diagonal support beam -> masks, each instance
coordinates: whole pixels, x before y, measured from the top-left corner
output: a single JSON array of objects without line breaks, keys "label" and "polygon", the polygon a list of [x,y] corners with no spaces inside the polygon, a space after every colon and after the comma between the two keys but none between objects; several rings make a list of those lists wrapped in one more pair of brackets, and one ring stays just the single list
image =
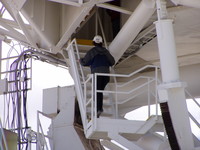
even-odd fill
[{"label": "diagonal support beam", "polygon": [[129,141],[117,133],[116,134],[117,130],[116,132],[110,132],[108,133],[108,137],[116,141],[117,142],[130,150],[143,150],[143,149],[134,143]]},{"label": "diagonal support beam", "polygon": [[85,17],[89,14],[94,5],[90,5],[92,6],[87,6],[89,7],[84,6],[81,8],[79,9],[83,9],[78,13],[80,14],[76,15],[76,18],[74,18],[69,27],[68,27],[58,43],[57,44],[55,48],[53,49],[52,50],[53,53],[57,53],[58,51],[62,49],[62,48],[65,44],[71,37],[71,35],[77,30],[80,25],[83,20],[84,22]]},{"label": "diagonal support beam", "polygon": [[103,8],[108,9],[119,12],[124,14],[131,15],[132,13],[132,12],[121,7],[113,5],[106,3],[102,4],[97,4],[97,6]]},{"label": "diagonal support beam", "polygon": [[27,40],[27,43],[30,43],[32,47],[37,48],[38,48],[38,47],[35,41],[31,36],[28,30],[26,25],[23,20],[21,16],[20,17],[20,12],[16,9],[15,8],[14,6],[13,8],[13,3],[7,3],[9,2],[5,0],[1,0],[1,1],[5,7],[9,12],[13,18],[17,23],[21,29],[24,33]]},{"label": "diagonal support beam", "polygon": [[138,6],[129,18],[117,35],[110,45],[109,48],[109,49],[111,53],[115,58],[116,63],[120,58],[127,49],[138,34],[142,29],[146,23],[153,14],[155,11],[155,1],[153,0],[142,0]]}]

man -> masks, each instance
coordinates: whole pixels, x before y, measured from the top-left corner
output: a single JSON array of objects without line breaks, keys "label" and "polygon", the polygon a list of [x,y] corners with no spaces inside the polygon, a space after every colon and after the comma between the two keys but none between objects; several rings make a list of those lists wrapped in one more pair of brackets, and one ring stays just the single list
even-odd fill
[{"label": "man", "polygon": [[[109,73],[110,71],[109,67],[114,65],[115,63],[115,61],[113,57],[110,53],[106,48],[102,47],[103,41],[101,36],[97,35],[96,35],[93,40],[94,47],[88,51],[84,57],[84,58],[81,59],[80,62],[83,66],[90,66],[92,75],[93,74],[96,73]],[[104,90],[105,87],[108,83],[110,79],[110,77],[108,76],[97,76],[97,90]],[[97,96],[97,117],[99,118],[100,115],[103,111],[103,93],[99,93],[98,91]]]}]

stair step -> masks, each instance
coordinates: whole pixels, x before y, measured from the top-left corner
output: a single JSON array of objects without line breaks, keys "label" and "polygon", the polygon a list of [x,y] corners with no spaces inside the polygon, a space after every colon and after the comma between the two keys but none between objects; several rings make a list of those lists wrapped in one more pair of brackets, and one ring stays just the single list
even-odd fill
[{"label": "stair step", "polygon": [[[100,116],[108,117],[109,115],[109,117],[113,116],[113,112],[112,108],[109,108],[104,106],[104,110],[101,114]],[[89,107],[87,107],[87,114],[90,115],[91,113],[91,108]]]}]

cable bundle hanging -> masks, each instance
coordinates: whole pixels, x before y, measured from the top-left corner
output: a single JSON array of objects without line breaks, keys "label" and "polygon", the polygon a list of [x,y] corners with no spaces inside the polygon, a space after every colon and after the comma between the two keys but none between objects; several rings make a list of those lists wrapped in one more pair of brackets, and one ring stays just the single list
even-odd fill
[{"label": "cable bundle hanging", "polygon": [[25,144],[26,150],[28,147],[28,141],[26,137],[27,129],[29,128],[28,124],[27,111],[26,107],[27,105],[27,97],[28,85],[28,81],[30,78],[27,72],[30,68],[31,63],[29,63],[32,54],[30,52],[28,53],[22,53],[19,57],[19,58],[14,61],[11,65],[10,70],[9,82],[10,82],[9,90],[10,94],[9,98],[11,98],[13,109],[13,113],[12,118],[11,125],[9,125],[12,129],[16,129],[18,134],[18,146],[20,150],[21,144]]},{"label": "cable bundle hanging", "polygon": [[[8,93],[9,93],[6,98],[7,104],[7,116],[6,121],[7,127],[14,130],[18,135],[18,150],[25,149],[23,148],[28,149],[28,144],[30,141],[30,137],[28,137],[28,132],[29,127],[28,123],[27,110],[26,105],[27,107],[27,93],[31,88],[31,74],[32,62],[32,58],[36,58],[38,60],[44,61],[48,63],[54,64],[58,64],[64,66],[66,66],[65,62],[59,59],[54,57],[48,53],[43,52],[39,52],[32,49],[28,49],[28,50],[23,51],[19,56],[10,66],[9,76],[8,83],[9,81]],[[35,139],[31,139],[31,143],[35,143]]]}]

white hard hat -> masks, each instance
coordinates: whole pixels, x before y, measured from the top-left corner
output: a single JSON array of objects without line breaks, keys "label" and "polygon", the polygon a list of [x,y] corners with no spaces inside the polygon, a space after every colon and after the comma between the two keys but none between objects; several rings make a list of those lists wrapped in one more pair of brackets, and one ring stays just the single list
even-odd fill
[{"label": "white hard hat", "polygon": [[100,35],[96,35],[93,39],[94,42],[97,43],[102,43],[103,41],[102,37]]}]

